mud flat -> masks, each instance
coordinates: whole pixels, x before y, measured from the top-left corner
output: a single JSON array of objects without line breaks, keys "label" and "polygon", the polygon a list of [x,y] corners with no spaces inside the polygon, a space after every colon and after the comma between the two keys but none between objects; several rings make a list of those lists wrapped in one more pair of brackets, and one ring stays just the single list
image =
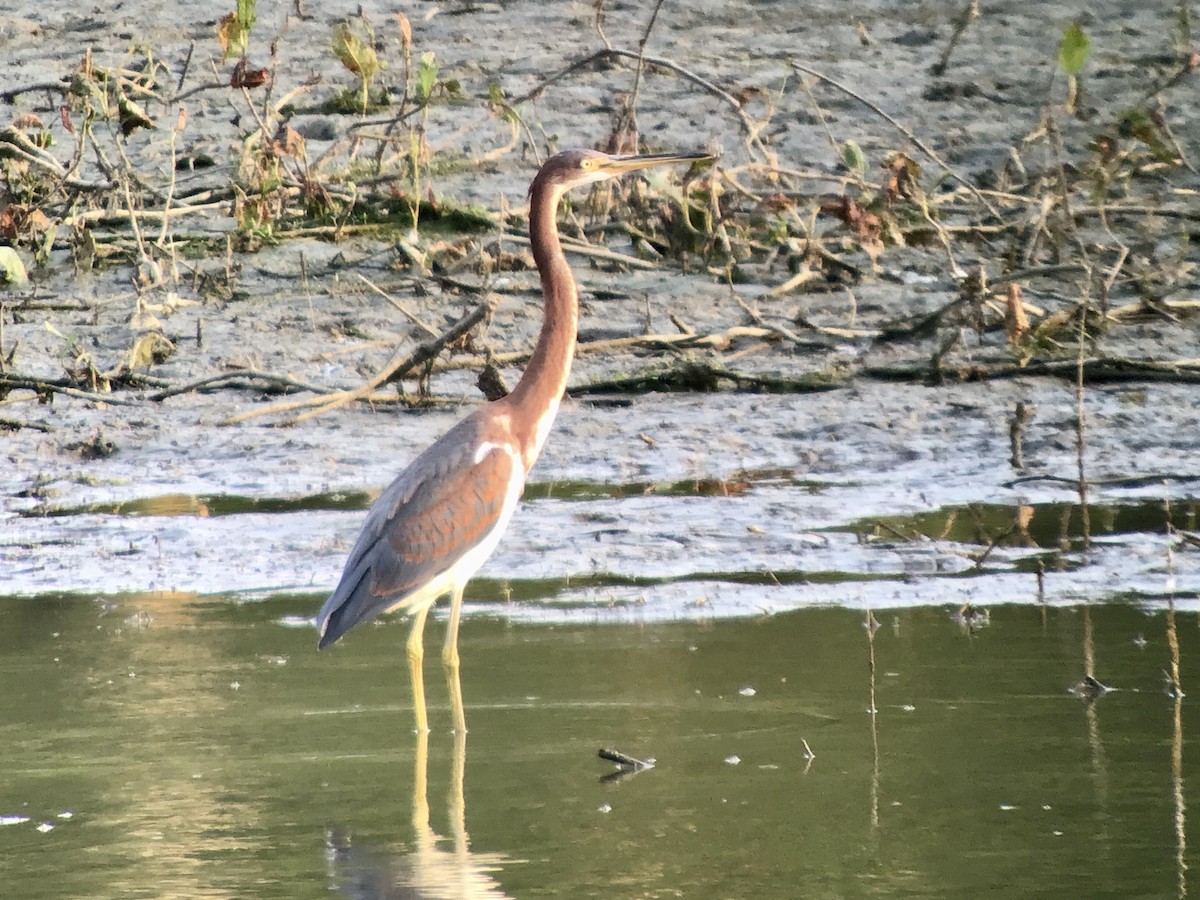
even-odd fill
[{"label": "mud flat", "polygon": [[[17,132],[53,138],[30,149],[6,131],[8,230],[33,279],[1,295],[0,554],[6,594],[170,592],[239,597],[331,587],[369,495],[480,396],[474,381],[490,354],[511,385],[539,324],[538,284],[522,240],[523,189],[540,158],[554,148],[630,139],[630,120],[615,115],[634,89],[637,130],[645,149],[707,149],[721,155],[716,168],[574,205],[565,225],[585,307],[572,394],[508,541],[490,564],[473,603],[515,615],[738,615],[822,603],[890,605],[1197,598],[1197,401],[1196,96],[1171,11],[1102,3],[1082,22],[1092,44],[1072,114],[1058,48],[1068,19],[1027,4],[992,7],[965,29],[940,75],[930,70],[949,45],[957,13],[941,5],[809,5],[801,18],[790,4],[665,4],[648,33],[642,76],[634,75],[648,12],[612,5],[598,28],[591,4],[425,4],[406,13],[413,40],[406,69],[400,27],[389,11],[368,7],[389,101],[364,117],[335,103],[356,82],[330,50],[330,35],[346,17],[361,31],[354,4],[259,9],[247,60],[271,70],[271,92],[234,90],[215,36],[219,9],[132,4],[109,16],[53,4],[19,4],[0,18],[1,88]],[[356,388],[487,301],[497,308],[425,371],[372,397],[296,424],[274,405]],[[115,95],[91,96],[92,144],[80,137],[87,112],[69,86],[82,70],[91,83],[132,94],[155,125],[122,135]],[[436,65],[425,105],[411,102],[423,53]],[[419,166],[404,155],[412,134],[422,143]],[[414,201],[428,218],[398,223]],[[1091,516],[1080,510],[1081,470]]]}]

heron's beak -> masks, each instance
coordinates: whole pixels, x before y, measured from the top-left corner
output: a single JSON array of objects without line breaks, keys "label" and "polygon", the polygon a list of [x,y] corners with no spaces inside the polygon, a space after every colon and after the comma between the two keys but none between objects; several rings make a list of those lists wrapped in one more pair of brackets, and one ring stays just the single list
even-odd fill
[{"label": "heron's beak", "polygon": [[674,163],[705,161],[713,158],[711,154],[690,154],[663,153],[657,154],[610,156],[605,159],[601,167],[605,174],[618,175],[637,170]]}]

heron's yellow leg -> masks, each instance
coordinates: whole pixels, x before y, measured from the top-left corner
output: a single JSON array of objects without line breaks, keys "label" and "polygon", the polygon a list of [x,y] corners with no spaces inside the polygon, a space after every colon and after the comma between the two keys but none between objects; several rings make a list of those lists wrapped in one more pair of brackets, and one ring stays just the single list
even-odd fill
[{"label": "heron's yellow leg", "polygon": [[465,735],[466,731],[465,712],[462,697],[460,674],[460,659],[457,646],[457,639],[462,599],[462,587],[457,587],[452,591],[449,621],[442,655],[453,716],[453,725],[456,735]]},{"label": "heron's yellow leg", "polygon": [[460,663],[457,642],[463,595],[463,590],[462,586],[456,586],[452,591],[451,596],[450,611],[442,657],[445,666],[457,669]]},{"label": "heron's yellow leg", "polygon": [[429,732],[425,698],[423,672],[423,631],[429,607],[424,605],[414,612],[411,632],[406,645],[412,689],[415,724],[417,734],[425,734]]}]

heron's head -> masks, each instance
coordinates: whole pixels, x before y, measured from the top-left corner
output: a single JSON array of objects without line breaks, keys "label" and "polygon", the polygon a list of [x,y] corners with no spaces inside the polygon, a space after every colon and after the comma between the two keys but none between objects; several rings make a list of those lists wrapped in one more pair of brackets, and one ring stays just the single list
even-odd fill
[{"label": "heron's head", "polygon": [[567,150],[557,154],[545,162],[539,171],[530,189],[531,195],[540,185],[551,186],[562,192],[619,176],[637,170],[674,163],[699,161],[712,158],[709,154],[679,154],[671,153],[640,155],[612,155],[590,150]]}]

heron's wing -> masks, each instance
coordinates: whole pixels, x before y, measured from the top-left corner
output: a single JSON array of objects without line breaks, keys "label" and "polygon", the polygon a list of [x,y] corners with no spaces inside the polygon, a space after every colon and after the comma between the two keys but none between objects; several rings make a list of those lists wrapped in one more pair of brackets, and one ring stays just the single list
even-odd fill
[{"label": "heron's wing", "polygon": [[454,440],[471,436],[471,430],[456,428],[428,449],[386,489],[373,506],[343,571],[341,582],[322,608],[318,621],[321,628],[321,647],[331,643],[348,629],[388,609],[402,606],[407,598],[450,569],[506,521],[517,496],[513,481],[524,477],[517,458],[504,444],[496,444],[479,453],[480,440]]}]

